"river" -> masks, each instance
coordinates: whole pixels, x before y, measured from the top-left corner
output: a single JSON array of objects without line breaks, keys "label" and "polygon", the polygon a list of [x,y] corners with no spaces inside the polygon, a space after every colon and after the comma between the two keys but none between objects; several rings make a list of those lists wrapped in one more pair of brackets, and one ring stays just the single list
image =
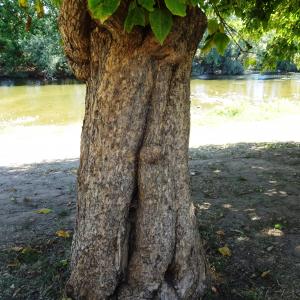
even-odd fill
[{"label": "river", "polygon": [[[220,144],[244,142],[258,142],[293,141],[300,142],[300,74],[279,76],[265,76],[261,75],[241,76],[209,80],[205,79],[191,79],[191,147],[196,147],[206,144]],[[84,110],[85,85],[66,82],[55,84],[44,85],[39,82],[27,82],[19,83],[8,81],[0,82],[0,165],[18,164],[70,158],[77,158],[79,154],[80,133]]]}]

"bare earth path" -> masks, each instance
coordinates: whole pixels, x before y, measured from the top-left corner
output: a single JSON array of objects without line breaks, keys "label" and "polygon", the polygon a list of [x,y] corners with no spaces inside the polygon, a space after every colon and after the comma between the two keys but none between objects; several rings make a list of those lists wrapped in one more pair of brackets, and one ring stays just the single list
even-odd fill
[{"label": "bare earth path", "polygon": [[[199,221],[199,229],[204,239],[209,262],[212,286],[205,299],[300,299],[300,144],[292,143],[262,144],[236,144],[228,146],[204,146],[190,150],[191,190]],[[72,234],[75,210],[77,160],[64,160],[55,162],[11,167],[0,167],[0,299],[62,299],[62,288],[68,273],[68,265],[70,238],[56,237],[56,231],[61,230]],[[218,249],[226,246],[230,251],[231,256],[223,256]],[[46,214],[36,213],[41,209],[49,209]]]}]

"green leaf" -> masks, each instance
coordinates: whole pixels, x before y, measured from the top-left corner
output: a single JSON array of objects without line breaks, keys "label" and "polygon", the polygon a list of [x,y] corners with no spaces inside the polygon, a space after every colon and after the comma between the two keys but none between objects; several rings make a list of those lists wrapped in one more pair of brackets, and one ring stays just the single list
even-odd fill
[{"label": "green leaf", "polygon": [[200,2],[204,2],[200,0],[190,0],[190,4],[194,7],[199,4],[203,4]]},{"label": "green leaf", "polygon": [[172,16],[168,10],[164,9],[156,8],[154,11],[149,14],[149,19],[151,28],[156,38],[159,42],[162,45],[166,37],[167,37],[171,30],[173,23]]},{"label": "green leaf", "polygon": [[190,1],[191,5],[195,7],[198,3],[198,1],[196,0],[192,0]]},{"label": "green leaf", "polygon": [[208,22],[208,27],[207,25],[208,31],[209,34],[213,34],[219,30],[219,25],[217,20],[215,19],[210,19]]},{"label": "green leaf", "polygon": [[129,33],[135,25],[145,26],[145,15],[144,10],[136,5],[135,2],[132,2],[129,7],[128,14],[125,21],[124,26],[125,30]]},{"label": "green leaf", "polygon": [[201,49],[202,53],[207,54],[209,53],[211,49],[215,47],[214,39],[214,35],[208,35],[202,48]]},{"label": "green leaf", "polygon": [[146,9],[151,12],[154,10],[154,6],[155,2],[154,0],[138,0],[138,4],[145,8]]},{"label": "green leaf", "polygon": [[173,15],[177,15],[182,17],[186,16],[186,4],[179,0],[165,0],[165,3],[167,7],[171,12]]},{"label": "green leaf", "polygon": [[88,0],[88,7],[93,17],[101,21],[102,22],[106,21],[117,9],[119,7],[120,3],[121,0]]},{"label": "green leaf", "polygon": [[222,55],[224,55],[224,53],[228,44],[230,41],[229,37],[224,33],[218,32],[214,34],[214,42],[218,52]]},{"label": "green leaf", "polygon": [[223,33],[225,33],[225,29],[223,24],[219,24],[219,31]]},{"label": "green leaf", "polygon": [[61,6],[62,2],[62,0],[52,0],[52,2],[54,6],[59,8]]}]

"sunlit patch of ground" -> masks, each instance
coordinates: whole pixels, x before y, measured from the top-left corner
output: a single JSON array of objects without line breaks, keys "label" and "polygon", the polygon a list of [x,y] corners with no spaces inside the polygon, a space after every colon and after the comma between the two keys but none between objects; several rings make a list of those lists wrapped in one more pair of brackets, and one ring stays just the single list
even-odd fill
[{"label": "sunlit patch of ground", "polygon": [[194,100],[193,102],[191,113],[192,122],[190,140],[190,146],[195,147],[202,145],[216,144],[215,145],[238,143],[243,142],[247,143],[268,142],[290,142],[288,141],[300,142],[300,131],[296,129],[300,127],[300,101],[292,101],[278,100],[274,102],[266,102],[254,103],[242,101],[219,102],[217,103],[213,102],[211,106],[207,103],[203,104],[200,100]]},{"label": "sunlit patch of ground", "polygon": [[300,142],[300,130],[296,130],[300,127],[300,112],[298,116],[286,116],[275,119],[269,120],[250,122],[243,122],[231,120],[225,120],[221,123],[205,126],[206,125],[198,126],[192,126],[190,136],[190,147],[196,147],[202,145],[213,145],[232,144],[242,142],[247,143],[270,142],[290,142],[288,141]]},{"label": "sunlit patch of ground", "polygon": [[79,158],[80,138],[81,124],[77,123],[78,124],[62,125],[26,126],[11,126],[4,129],[0,130],[0,166],[27,164],[32,163],[37,163],[45,161],[50,161],[62,159]]},{"label": "sunlit patch of ground", "polygon": [[[191,124],[190,143],[190,147],[197,147],[203,145],[213,145],[231,144],[243,142],[247,143],[268,142],[300,142],[300,111],[289,115],[283,112],[266,119],[265,118],[250,121],[250,117],[226,116],[216,114],[209,111],[205,114],[201,112],[197,108],[193,108],[191,116],[192,120]],[[79,158],[81,124],[77,123],[68,125],[18,126],[10,126],[0,130],[0,165],[15,165],[32,163],[36,163],[60,159]]]}]

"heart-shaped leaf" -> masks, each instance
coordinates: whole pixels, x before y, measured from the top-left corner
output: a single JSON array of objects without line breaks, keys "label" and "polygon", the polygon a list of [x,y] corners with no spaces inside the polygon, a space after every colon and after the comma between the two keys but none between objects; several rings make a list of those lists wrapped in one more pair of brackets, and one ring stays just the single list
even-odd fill
[{"label": "heart-shaped leaf", "polygon": [[167,37],[171,30],[173,23],[172,16],[170,12],[168,11],[169,10],[156,8],[154,11],[149,14],[149,19],[151,28],[156,38],[159,42],[162,45],[166,37]]},{"label": "heart-shaped leaf", "polygon": [[182,17],[186,16],[186,7],[187,7],[185,3],[184,4],[182,0],[165,0],[165,3],[167,7],[171,12],[173,15],[177,15]]},{"label": "heart-shaped leaf", "polygon": [[88,0],[88,7],[93,17],[103,22],[106,20],[116,11],[120,4],[120,0]]}]

